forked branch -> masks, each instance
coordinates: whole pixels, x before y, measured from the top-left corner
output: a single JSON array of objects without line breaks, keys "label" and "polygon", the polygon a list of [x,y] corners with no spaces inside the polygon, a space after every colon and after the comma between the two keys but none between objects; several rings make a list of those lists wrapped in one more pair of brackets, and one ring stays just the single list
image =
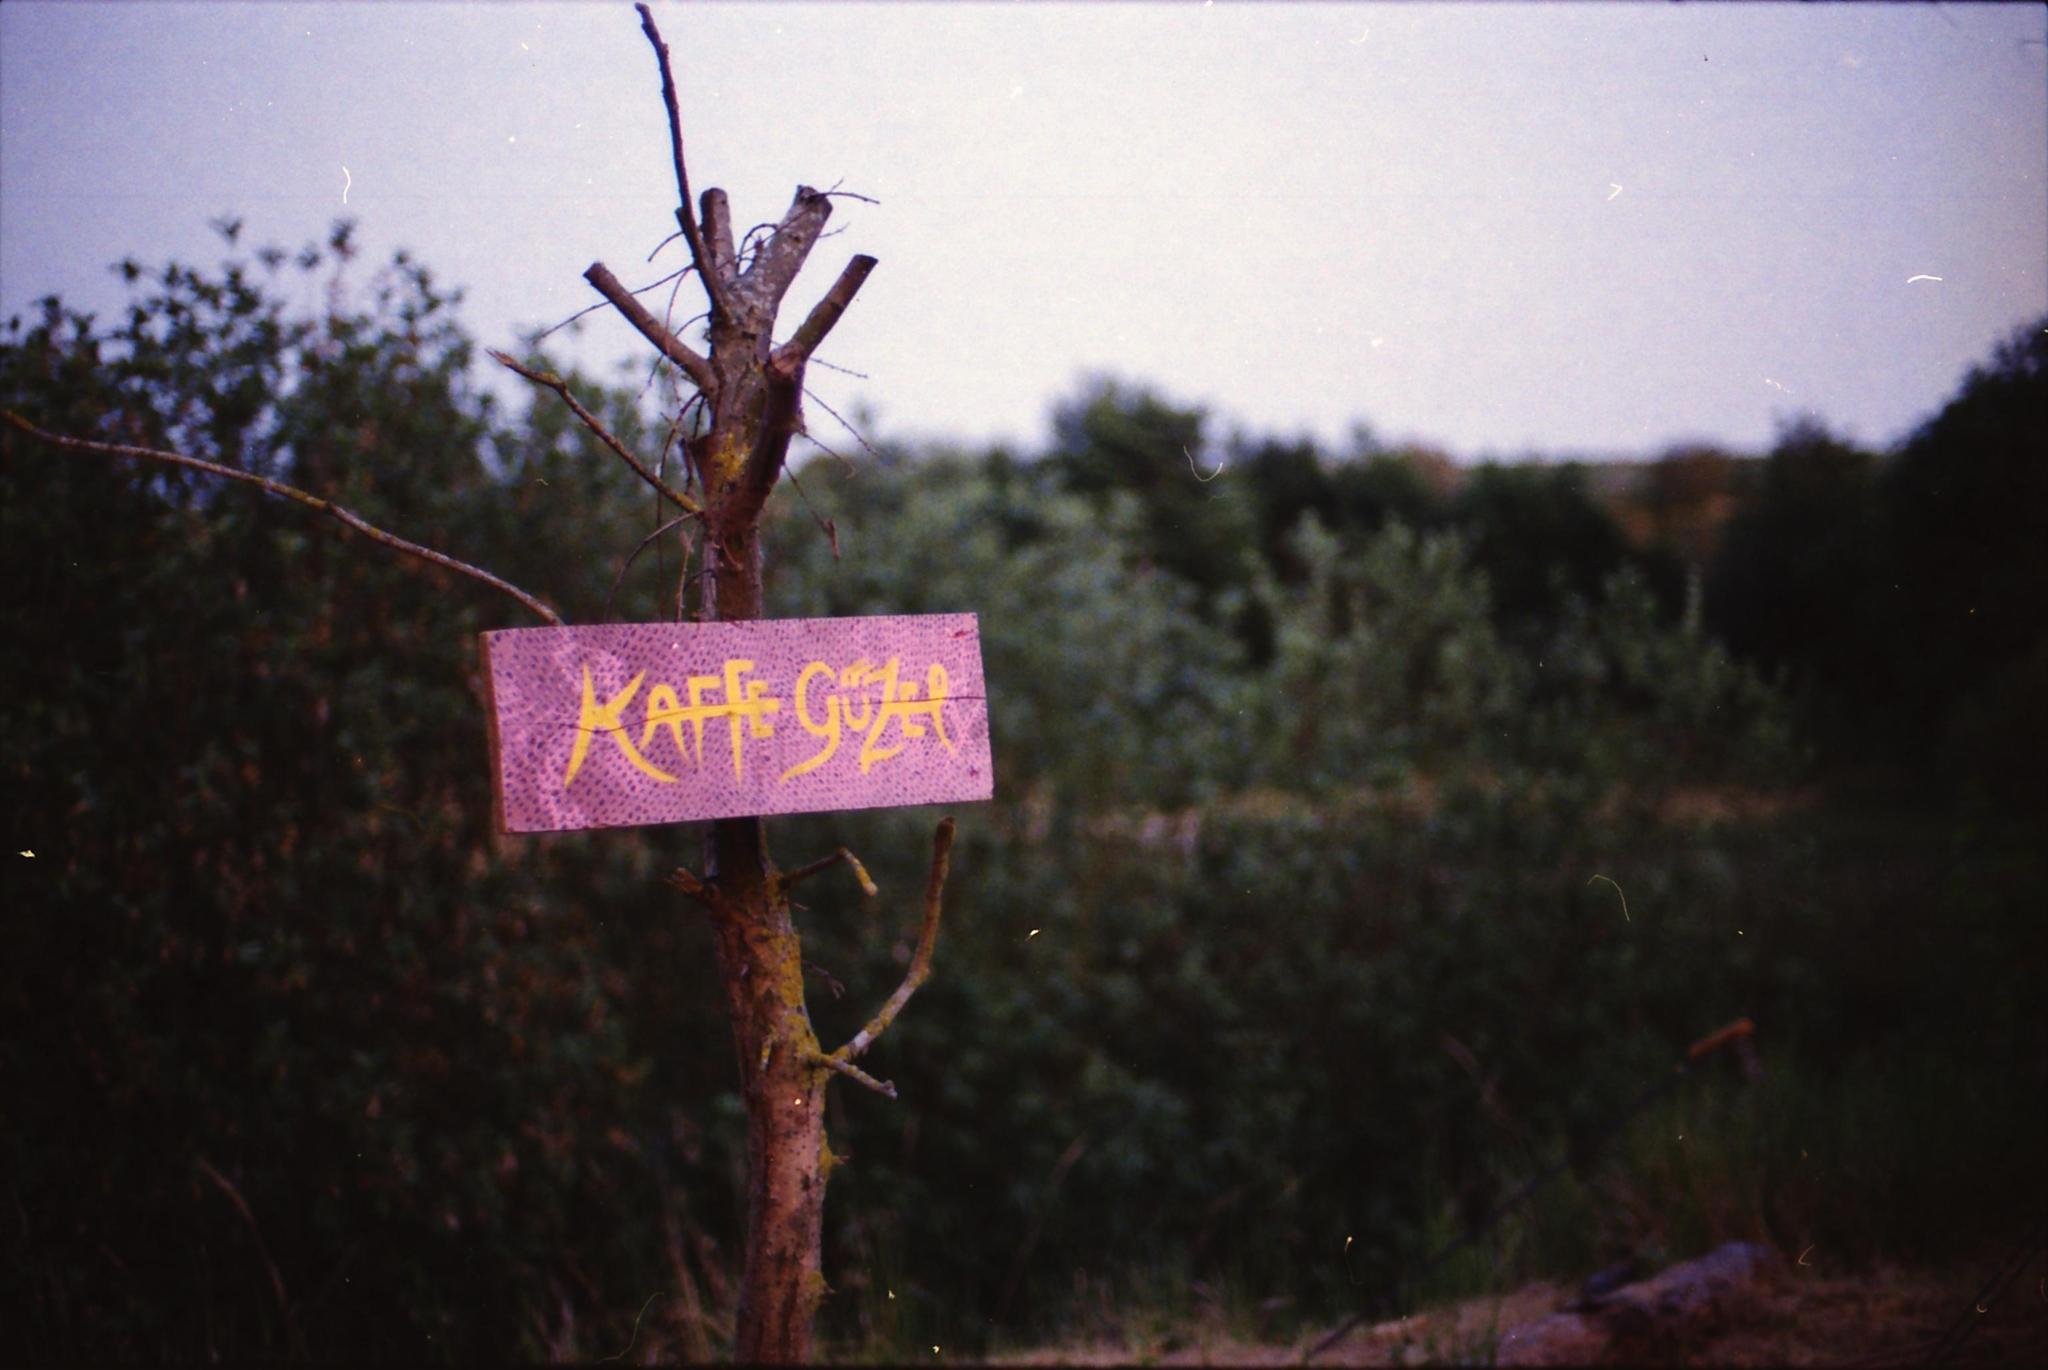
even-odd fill
[{"label": "forked branch", "polygon": [[310,493],[251,472],[178,453],[139,446],[105,443],[46,432],[11,410],[0,410],[0,417],[32,438],[65,449],[164,462],[255,486],[325,514],[384,546],[480,581],[512,597],[552,626],[564,626],[560,615],[545,602],[485,570],[377,528],[344,507]]},{"label": "forked branch", "polygon": [[804,879],[842,862],[850,866],[863,892],[870,898],[877,897],[879,892],[862,863],[848,848],[842,846],[834,852],[778,877],[778,883],[784,894]]},{"label": "forked branch", "polygon": [[893,1100],[900,1096],[893,1082],[881,1080],[849,1062],[834,1055],[812,1053],[810,1059],[813,1064],[844,1075],[861,1085]]},{"label": "forked branch", "polygon": [[949,817],[940,822],[935,832],[922,921],[918,942],[905,978],[875,1016],[850,1040],[827,1057],[828,1062],[849,1063],[861,1056],[891,1024],[928,976],[940,920],[942,896],[955,828],[954,821]]}]

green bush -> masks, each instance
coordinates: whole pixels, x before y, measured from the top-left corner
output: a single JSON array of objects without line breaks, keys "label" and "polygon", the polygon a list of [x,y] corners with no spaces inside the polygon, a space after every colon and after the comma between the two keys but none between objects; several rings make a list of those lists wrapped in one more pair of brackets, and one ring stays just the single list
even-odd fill
[{"label": "green bush", "polygon": [[[772,612],[806,616],[974,610],[981,618],[998,780],[995,802],[963,813],[935,975],[869,1061],[903,1097],[834,1091],[826,1330],[849,1355],[1040,1334],[1123,1296],[1327,1315],[1394,1286],[1534,1169],[1563,1156],[1577,1171],[1438,1285],[1588,1262],[1615,1244],[1818,1231],[1867,1252],[1982,1230],[2011,1155],[1992,1128],[2036,1138],[2048,1043],[2039,1009],[2041,855],[2011,816],[1800,807],[1810,759],[1788,703],[1605,539],[1543,553],[1548,532],[1593,527],[1569,481],[1495,478],[1463,505],[1431,494],[1419,463],[1251,443],[1223,477],[1188,468],[1201,418],[1111,387],[1067,408],[1053,460],[884,448],[850,472],[813,460],[769,529]],[[0,1253],[0,1320],[29,1359],[376,1358],[712,1357],[728,1343],[745,1133],[706,929],[659,877],[696,856],[693,832],[663,828],[524,840],[491,832],[475,633],[520,622],[505,600],[210,477],[47,450],[0,429],[2,816],[15,843],[0,1008],[15,1215]],[[673,615],[680,567],[670,539],[623,567],[659,516],[549,395],[514,411],[478,386],[451,296],[403,258],[357,287],[345,227],[324,246],[197,269],[127,267],[135,307],[107,328],[51,302],[0,344],[0,403],[53,430],[182,449],[295,482],[550,597],[572,621]],[[883,888],[873,901],[832,873],[802,886],[811,1012],[828,1042],[848,1036],[904,973],[935,810],[902,809],[777,819],[771,838],[787,865],[848,844]],[[1772,1069],[1764,1090],[1680,1094],[1597,1169],[1593,1144],[1693,1038],[1747,1013]],[[2034,659],[2021,654],[1954,724],[1956,764],[1996,752]],[[581,395],[643,453],[672,437],[647,396],[573,377]],[[303,318],[281,304],[289,281],[333,268],[332,309]],[[1887,1076],[1901,1042],[1968,1068]],[[1652,1142],[1679,1119],[1720,1141],[1679,1155]],[[1942,1208],[1933,1174],[1969,1167],[1968,1206]],[[1818,1135],[1831,1168],[1808,1178],[1786,1148]]]}]

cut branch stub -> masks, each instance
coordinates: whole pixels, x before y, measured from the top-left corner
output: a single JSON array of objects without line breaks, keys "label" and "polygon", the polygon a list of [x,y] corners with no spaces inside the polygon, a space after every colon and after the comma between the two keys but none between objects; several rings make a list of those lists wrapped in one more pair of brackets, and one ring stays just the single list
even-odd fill
[{"label": "cut branch stub", "polygon": [[832,211],[831,199],[809,186],[799,186],[788,210],[766,242],[755,253],[750,265],[733,283],[733,302],[743,328],[762,335],[772,323],[782,301]]},{"label": "cut branch stub", "polygon": [[[594,262],[584,273],[586,279],[661,353],[680,367],[700,390],[715,395],[718,389],[718,380],[709,361],[672,335],[601,262]],[[699,275],[706,276],[700,264]]]},{"label": "cut branch stub", "polygon": [[715,273],[721,281],[732,278],[736,271],[736,252],[726,191],[712,186],[703,192],[700,202],[703,234]]},{"label": "cut branch stub", "polygon": [[705,188],[693,213],[676,87],[668,52],[646,4],[635,5],[660,67],[679,202],[676,216],[711,304],[707,358],[673,336],[599,261],[584,275],[647,340],[689,375],[709,404],[710,429],[690,445],[689,458],[704,479],[713,532],[744,558],[765,501],[782,471],[791,437],[803,430],[801,408],[804,364],[837,322],[877,262],[871,257],[856,255],[786,343],[775,347],[773,333],[780,306],[832,212],[831,195],[809,186],[799,186],[785,214],[740,270],[727,194],[717,187]]},{"label": "cut branch stub", "polygon": [[856,255],[849,262],[826,295],[815,305],[795,334],[775,351],[774,359],[779,361],[787,357],[806,362],[830,332],[877,263],[872,256]]}]

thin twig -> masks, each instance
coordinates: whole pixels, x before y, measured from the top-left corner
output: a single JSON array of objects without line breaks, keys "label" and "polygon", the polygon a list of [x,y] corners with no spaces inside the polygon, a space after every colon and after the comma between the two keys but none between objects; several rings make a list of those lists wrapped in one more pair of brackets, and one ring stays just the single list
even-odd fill
[{"label": "thin twig", "polygon": [[808,511],[821,529],[827,535],[834,561],[839,561],[841,557],[838,535],[835,520],[820,517],[802,487],[794,466],[789,466],[786,473]]},{"label": "thin twig", "polygon": [[687,494],[692,482],[687,457],[687,446],[680,442],[683,428],[683,417],[692,401],[701,398],[701,394],[693,394],[691,402],[681,401],[679,387],[675,386],[672,371],[670,377],[671,383],[670,390],[671,400],[678,405],[677,411],[669,421],[656,466],[657,473],[665,477],[671,450],[679,450],[685,455],[682,464],[685,473],[684,490]]},{"label": "thin twig", "polygon": [[811,1063],[842,1074],[862,1085],[893,1100],[899,1097],[897,1089],[892,1082],[881,1080],[834,1054],[813,1053],[808,1059]]},{"label": "thin twig", "polygon": [[[855,438],[869,455],[879,460],[881,455],[866,440],[860,432],[826,402],[806,387],[804,392],[807,398],[814,400],[830,415]],[[813,436],[806,432],[805,438],[822,447]]]},{"label": "thin twig", "polygon": [[643,31],[655,51],[662,81],[662,94],[670,126],[672,158],[679,195],[676,217],[699,271],[715,313],[731,318],[722,280],[711,267],[711,257],[694,213],[686,166],[683,131],[677,89],[671,66],[668,47],[662,39],[648,6],[644,3],[634,6],[641,17]]},{"label": "thin twig", "polygon": [[712,426],[708,413],[710,407],[706,396],[700,390],[679,412],[677,418],[680,425],[693,407],[697,411],[696,416],[683,435],[681,445],[686,472],[685,489],[695,488],[701,493],[704,487],[702,472],[693,443],[695,439],[705,436]]},{"label": "thin twig", "polygon": [[341,505],[254,473],[173,452],[144,447],[105,443],[43,431],[12,410],[0,410],[0,416],[23,432],[43,442],[66,449],[165,462],[252,485],[324,513],[378,543],[477,580],[517,599],[520,603],[552,626],[564,626],[561,616],[546,603],[489,572],[375,527]]},{"label": "thin twig", "polygon": [[[807,430],[802,436],[810,444],[841,464],[850,476],[858,474],[858,468],[845,456]],[[794,480],[794,470],[792,466],[791,473]],[[806,394],[810,394],[807,389]]]},{"label": "thin twig", "polygon": [[[693,577],[690,568],[693,550],[688,530],[684,528],[678,536],[682,546],[682,555],[679,567],[675,601],[676,605],[675,620],[678,624],[684,621],[687,588]],[[701,569],[695,574],[701,577]]]},{"label": "thin twig", "polygon": [[878,199],[856,192],[839,190],[840,182],[835,182],[833,186],[822,192],[824,195],[855,199],[878,207],[881,203]]},{"label": "thin twig", "polygon": [[871,379],[870,375],[819,358],[813,357],[810,364],[822,366],[839,373],[863,379]]},{"label": "thin twig", "polygon": [[656,255],[671,242],[682,235],[680,231],[666,235],[648,255],[646,261],[651,263]]},{"label": "thin twig", "polygon": [[[603,308],[608,301],[587,306],[575,312],[559,323],[530,336],[527,340],[529,345],[535,345],[549,336],[588,314]],[[649,291],[672,280],[676,280],[679,286],[681,277],[688,274],[695,268],[686,266],[645,286],[632,289],[629,293],[636,295]]]},{"label": "thin twig", "polygon": [[698,388],[709,392],[717,390],[717,378],[707,359],[670,334],[638,301],[601,262],[595,262],[584,273],[585,279],[609,301],[641,335],[684,370]]},{"label": "thin twig", "polygon": [[529,336],[526,340],[529,346],[536,346],[554,333],[564,328],[589,314],[606,307],[607,302],[601,301],[576,311],[556,324]]},{"label": "thin twig", "polygon": [[554,391],[560,396],[579,420],[651,487],[687,515],[700,515],[703,509],[695,500],[671,487],[630,452],[602,423],[575,398],[564,381],[553,373],[536,371],[523,365],[505,353],[489,348],[489,354],[500,363],[535,384]]},{"label": "thin twig", "polygon": [[862,890],[870,898],[877,897],[879,892],[862,863],[848,848],[842,846],[832,853],[811,862],[797,869],[780,875],[777,882],[782,892],[786,892],[800,882],[835,865],[843,863],[849,866]]},{"label": "thin twig", "polygon": [[606,600],[602,617],[606,621],[610,621],[612,606],[616,595],[630,567],[641,552],[664,533],[686,520],[690,515],[679,515],[658,527],[641,541],[622,563]]},{"label": "thin twig", "polygon": [[891,1024],[917,990],[929,976],[931,960],[939,925],[943,890],[955,828],[954,820],[948,816],[939,823],[935,832],[922,921],[918,943],[905,978],[881,1009],[854,1037],[832,1054],[831,1059],[847,1063],[860,1057]]},{"label": "thin twig", "polygon": [[288,1330],[293,1330],[292,1309],[279,1271],[270,1255],[252,1211],[235,1185],[203,1157],[195,1157],[195,1166],[224,1193],[248,1227],[269,1277],[282,1316]]},{"label": "thin twig", "polygon": [[773,222],[762,221],[749,228],[741,237],[736,254],[736,268],[748,265],[750,254],[757,254],[762,243],[772,236],[779,224]]}]

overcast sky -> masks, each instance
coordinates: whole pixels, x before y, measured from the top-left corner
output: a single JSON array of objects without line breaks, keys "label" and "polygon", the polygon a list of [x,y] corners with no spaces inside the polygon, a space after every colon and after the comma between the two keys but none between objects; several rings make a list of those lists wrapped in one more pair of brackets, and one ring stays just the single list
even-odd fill
[{"label": "overcast sky", "polygon": [[[1464,456],[1648,452],[1687,438],[1761,448],[1781,418],[1812,411],[1863,442],[1886,444],[1938,405],[1996,341],[2048,308],[2048,10],[2019,6],[725,5],[655,5],[678,68],[694,184],[727,187],[739,226],[779,217],[797,183],[859,191],[879,205],[844,199],[784,311],[792,328],[855,251],[882,262],[821,356],[868,377],[812,371],[811,387],[833,407],[871,406],[880,435],[1043,446],[1050,407],[1090,372],[1147,382],[1235,427],[1342,442],[1354,422]],[[104,310],[123,298],[106,265],[120,258],[218,260],[209,218],[240,215],[249,240],[297,246],[349,214],[372,262],[403,245],[468,293],[463,317],[482,342],[502,346],[595,300],[580,274],[596,258],[636,286],[661,273],[644,258],[672,227],[673,187],[654,65],[630,5],[66,5],[0,4],[0,309],[15,313],[46,292]],[[607,311],[565,348],[605,373],[646,347]]]}]

